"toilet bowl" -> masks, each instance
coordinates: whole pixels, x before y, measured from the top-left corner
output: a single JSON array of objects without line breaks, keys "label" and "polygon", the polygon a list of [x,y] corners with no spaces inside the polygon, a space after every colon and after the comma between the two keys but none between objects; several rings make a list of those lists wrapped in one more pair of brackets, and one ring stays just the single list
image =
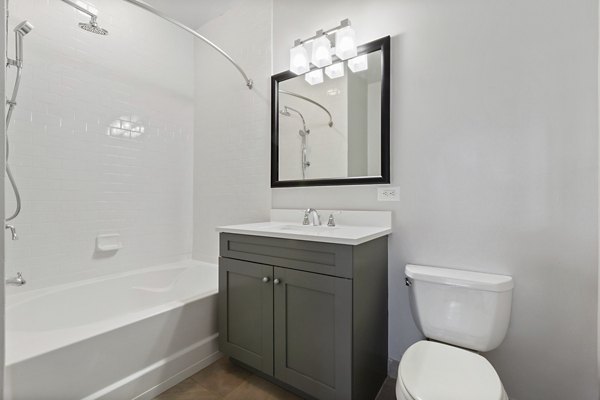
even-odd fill
[{"label": "toilet bowl", "polygon": [[396,387],[397,400],[509,400],[500,379],[492,365],[483,357],[475,352],[485,352],[497,348],[505,338],[509,324],[513,285],[513,279],[508,276],[453,269],[412,265],[407,265],[405,271],[412,314],[423,335],[432,341],[419,341],[407,349],[400,362]]},{"label": "toilet bowl", "polygon": [[490,363],[483,357],[470,351],[444,344],[426,341],[421,341],[414,344],[405,352],[399,367],[396,388],[397,400],[508,400],[508,397],[496,372]]}]

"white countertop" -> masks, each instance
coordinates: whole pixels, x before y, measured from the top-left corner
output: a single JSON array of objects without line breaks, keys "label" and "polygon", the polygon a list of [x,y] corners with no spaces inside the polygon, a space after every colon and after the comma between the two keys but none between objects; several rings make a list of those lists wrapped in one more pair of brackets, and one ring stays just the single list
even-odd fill
[{"label": "white countertop", "polygon": [[[304,210],[271,210],[271,221],[255,223],[221,226],[215,229],[219,232],[269,237],[351,245],[358,245],[380,237],[388,235],[392,232],[391,225],[391,211],[353,211],[319,210],[322,226],[302,225]],[[332,212],[336,221],[336,227],[327,227],[328,217]]]}]

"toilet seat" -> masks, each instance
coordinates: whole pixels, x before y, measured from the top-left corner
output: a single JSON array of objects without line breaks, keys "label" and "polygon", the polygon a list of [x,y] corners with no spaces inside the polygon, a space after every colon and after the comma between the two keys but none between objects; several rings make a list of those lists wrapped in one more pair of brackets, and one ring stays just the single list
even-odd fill
[{"label": "toilet seat", "polygon": [[414,344],[405,352],[400,363],[396,391],[398,399],[409,400],[504,400],[508,399],[498,375],[490,363],[483,357],[467,350],[435,342],[421,341]]}]

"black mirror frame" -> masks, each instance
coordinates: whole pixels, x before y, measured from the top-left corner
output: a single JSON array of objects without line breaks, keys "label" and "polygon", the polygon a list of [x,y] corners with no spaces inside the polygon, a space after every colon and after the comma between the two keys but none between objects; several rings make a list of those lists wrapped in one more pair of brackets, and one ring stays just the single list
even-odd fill
[{"label": "black mirror frame", "polygon": [[391,37],[387,36],[360,46],[357,51],[359,55],[371,53],[378,50],[382,50],[382,82],[381,105],[381,177],[356,177],[323,179],[295,180],[279,181],[279,139],[278,135],[279,117],[279,83],[298,76],[290,71],[288,71],[271,76],[271,184],[271,188],[294,187],[321,186],[355,185],[378,184],[390,184],[390,92],[391,58],[390,51]]}]

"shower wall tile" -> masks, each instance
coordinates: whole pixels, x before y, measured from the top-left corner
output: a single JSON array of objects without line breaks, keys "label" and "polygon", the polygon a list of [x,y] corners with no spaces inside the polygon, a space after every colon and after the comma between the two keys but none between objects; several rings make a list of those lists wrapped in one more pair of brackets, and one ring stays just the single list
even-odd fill
[{"label": "shower wall tile", "polygon": [[270,81],[271,59],[271,0],[254,0],[242,2],[225,13],[202,26],[199,31],[228,51],[254,81],[254,90],[248,90],[242,77],[234,67],[212,49],[199,42],[195,44],[196,70],[195,86],[196,92],[195,120],[194,209],[194,258],[214,263],[218,256],[218,235],[215,230],[216,226],[237,223],[264,221],[269,218],[270,201]]},{"label": "shower wall tile", "polygon": [[[13,222],[21,239],[6,242],[6,273],[13,276],[18,270],[27,278],[28,283],[21,291],[102,274],[176,261],[190,256],[192,248],[192,201],[194,92],[193,39],[164,22],[119,0],[98,0],[93,3],[100,10],[99,23],[111,33],[104,38],[79,29],[77,24],[87,18],[61,2],[52,0],[21,0],[10,2],[10,28],[26,18],[36,27],[25,39],[25,67],[18,103],[10,129],[10,163],[22,194],[23,210]],[[111,137],[107,133],[111,122],[123,117],[138,118],[145,128],[144,134],[136,138]],[[95,238],[99,233],[121,233],[124,248],[113,254],[95,253]],[[15,202],[9,182],[5,180],[8,215],[14,208]],[[14,83],[14,71],[8,70],[8,86]]]}]

